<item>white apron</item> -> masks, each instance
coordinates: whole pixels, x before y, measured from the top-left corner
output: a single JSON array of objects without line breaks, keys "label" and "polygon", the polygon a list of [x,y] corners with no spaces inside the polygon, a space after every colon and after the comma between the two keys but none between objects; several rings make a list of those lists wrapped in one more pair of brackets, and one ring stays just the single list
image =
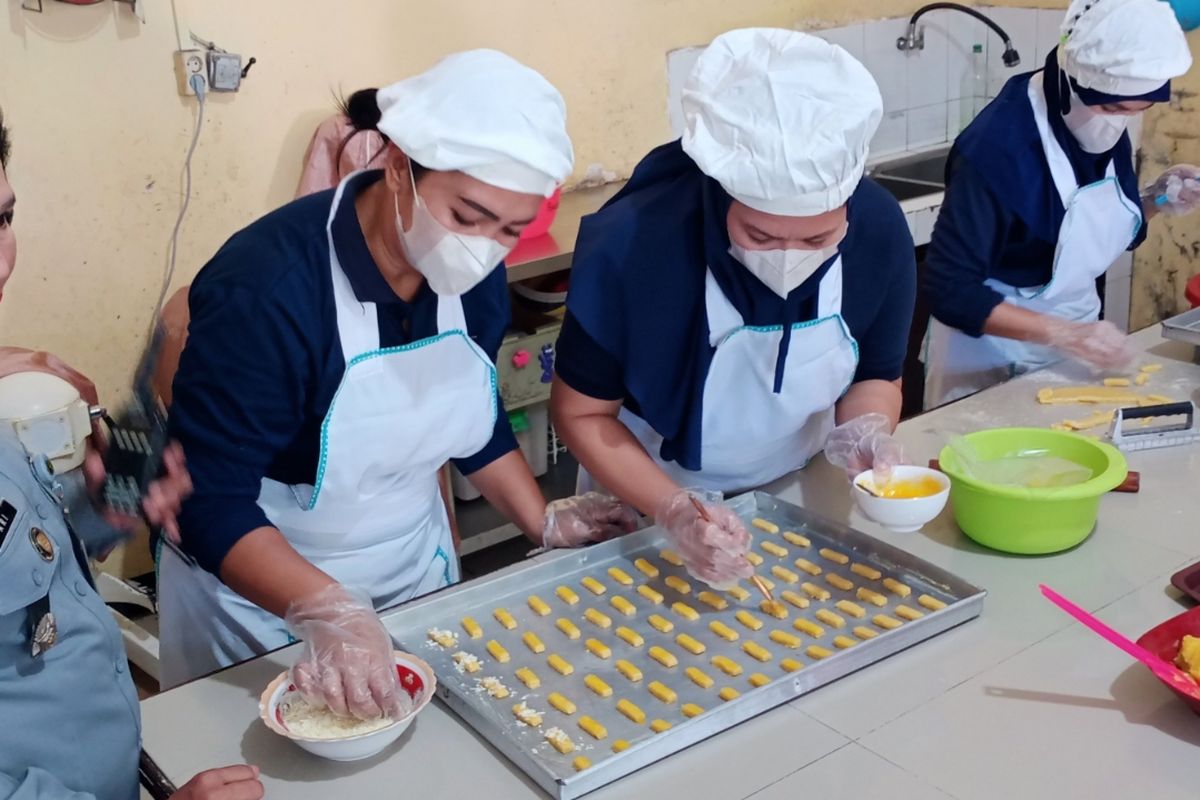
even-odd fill
[{"label": "white apron", "polygon": [[[1115,176],[1115,164],[1111,160],[1103,180],[1079,187],[1071,163],[1051,130],[1042,82],[1036,78],[1029,81],[1029,98],[1050,172],[1066,211],[1060,227],[1050,282],[1041,288],[1016,288],[990,278],[985,284],[1004,294],[1006,303],[1080,323],[1098,320],[1101,304],[1094,282],[1128,248],[1142,225],[1142,210],[1125,196]],[[926,411],[1058,360],[1061,356],[1051,347],[987,335],[976,339],[931,318],[923,361],[926,369],[925,406]]]},{"label": "white apron", "polygon": [[[842,295],[842,265],[840,255],[819,283],[817,320],[790,326],[748,326],[721,289],[710,270],[706,276],[706,306],[711,344],[716,350],[704,385],[701,444],[701,471],[691,471],[659,457],[663,438],[638,416],[623,408],[619,417],[660,467],[680,486],[729,492],[760,486],[805,466],[811,457],[822,449],[834,422],[834,406],[852,383],[858,360],[858,348],[840,314]],[[783,336],[790,336],[781,390],[774,392],[778,354]],[[589,475],[580,468],[580,489],[595,487]]]},{"label": "white apron", "polygon": [[[314,486],[290,486],[264,478],[257,504],[300,554],[341,583],[368,591],[380,609],[455,583],[460,578],[448,521],[438,482],[438,469],[451,458],[473,455],[490,441],[497,414],[496,371],[486,354],[468,338],[461,300],[458,296],[438,298],[438,334],[400,347],[380,349],[376,305],[359,301],[339,263],[330,230],[349,177],[336,191],[327,226],[338,332],[347,368],[322,425],[320,458]],[[163,549],[160,561],[160,635],[163,684],[165,688],[287,644],[291,640],[282,620],[237,595],[211,574],[185,561],[169,547]]]}]

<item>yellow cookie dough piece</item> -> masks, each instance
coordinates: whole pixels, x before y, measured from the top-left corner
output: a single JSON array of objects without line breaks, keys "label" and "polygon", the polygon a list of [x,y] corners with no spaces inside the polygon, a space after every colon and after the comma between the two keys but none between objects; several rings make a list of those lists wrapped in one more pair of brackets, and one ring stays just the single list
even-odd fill
[{"label": "yellow cookie dough piece", "polygon": [[855,563],[851,565],[850,569],[852,573],[856,574],[869,580],[878,580],[882,574],[879,570],[864,564]]},{"label": "yellow cookie dough piece", "polygon": [[1140,367],[1140,372],[1149,374],[1161,371],[1164,366],[1160,363],[1152,363]]},{"label": "yellow cookie dough piece", "polygon": [[870,589],[861,586],[857,591],[856,595],[859,600],[869,603],[878,607],[882,607],[886,606],[888,602],[887,598],[883,595]]},{"label": "yellow cookie dough piece", "polygon": [[877,632],[864,626],[858,626],[853,629],[854,635],[860,639],[867,640],[874,638],[878,635]]},{"label": "yellow cookie dough piece", "polygon": [[551,609],[548,604],[539,597],[535,595],[528,597],[527,604],[534,613],[540,616],[546,616],[551,613]]},{"label": "yellow cookie dough piece", "polygon": [[844,565],[850,562],[849,556],[829,548],[822,548],[817,552],[824,558],[840,565]]},{"label": "yellow cookie dough piece", "polygon": [[841,628],[845,626],[845,620],[840,616],[827,609],[820,609],[815,614],[816,619],[834,628]]},{"label": "yellow cookie dough piece", "polygon": [[823,659],[832,655],[832,652],[822,647],[815,645],[811,645],[805,650],[808,656],[815,659]]},{"label": "yellow cookie dough piece", "polygon": [[922,618],[924,613],[906,605],[897,605],[893,611],[895,615],[905,620],[912,621]]},{"label": "yellow cookie dough piece", "polygon": [[776,534],[780,531],[779,526],[771,522],[761,518],[754,518],[752,521],[752,526],[770,534]]},{"label": "yellow cookie dough piece", "polygon": [[563,675],[568,675],[572,674],[574,670],[572,665],[564,659],[556,654],[551,654],[547,660],[548,665],[557,672]]},{"label": "yellow cookie dough piece", "polygon": [[1136,385],[1140,386],[1144,386],[1149,382],[1150,378],[1150,374],[1142,372],[1136,376],[1135,381]]},{"label": "yellow cookie dough piece", "polygon": [[785,658],[780,660],[780,665],[784,670],[784,671],[789,673],[798,671],[804,667],[803,663],[795,659]]},{"label": "yellow cookie dough piece", "polygon": [[573,768],[578,772],[584,771],[592,766],[592,762],[587,757],[580,755],[573,760]]},{"label": "yellow cookie dough piece", "polygon": [[1106,387],[1130,387],[1130,379],[1114,377],[1110,377],[1103,380],[1103,385]]},{"label": "yellow cookie dough piece", "polygon": [[546,731],[545,736],[546,741],[552,746],[561,754],[566,754],[574,751],[575,747],[574,744],[567,734],[558,728],[552,728]]},{"label": "yellow cookie dough piece", "polygon": [[601,740],[607,737],[607,729],[602,725],[590,717],[586,716],[582,716],[578,722],[579,727],[596,740]]},{"label": "yellow cookie dough piece", "polygon": [[795,635],[779,630],[773,630],[769,635],[770,640],[776,643],[792,649],[795,649],[801,646],[801,639]]},{"label": "yellow cookie dough piece", "polygon": [[1127,388],[1116,386],[1079,386],[1075,387],[1042,388],[1037,391],[1037,402],[1044,404],[1085,403],[1109,403],[1120,404],[1124,403],[1133,404],[1139,399],[1136,393]]},{"label": "yellow cookie dough piece", "polygon": [[745,653],[755,659],[761,662],[769,661],[772,657],[770,652],[763,647],[752,641],[747,641],[743,643],[742,649]]},{"label": "yellow cookie dough piece", "polygon": [[614,740],[612,747],[612,751],[615,753],[619,753],[629,748],[631,744],[626,740]]},{"label": "yellow cookie dough piece", "polygon": [[659,569],[653,564],[645,558],[639,558],[634,561],[635,568],[649,578],[656,578],[660,573]]},{"label": "yellow cookie dough piece", "polygon": [[741,586],[735,586],[727,590],[727,594],[733,597],[739,602],[743,602],[749,598],[751,594],[748,590]]},{"label": "yellow cookie dough piece", "polygon": [[661,604],[664,599],[663,595],[647,585],[639,585],[637,588],[637,593],[654,604]]},{"label": "yellow cookie dough piece", "polygon": [[856,603],[848,600],[840,600],[834,605],[840,610],[850,616],[861,619],[866,615],[865,609]]},{"label": "yellow cookie dough piece", "polygon": [[482,637],[482,631],[481,627],[473,617],[463,617],[461,621],[461,625],[464,630],[471,639],[478,639]]},{"label": "yellow cookie dough piece", "polygon": [[692,607],[682,602],[674,602],[671,607],[674,612],[680,616],[691,621],[696,621],[699,617],[699,613]]},{"label": "yellow cookie dough piece", "polygon": [[581,634],[580,630],[572,621],[565,618],[559,618],[555,623],[557,628],[571,640],[576,640],[580,638]]},{"label": "yellow cookie dough piece", "polygon": [[918,597],[918,604],[927,609],[933,611],[944,609],[946,607],[946,603],[938,599],[926,594],[923,594]]},{"label": "yellow cookie dough piece", "polygon": [[685,595],[690,593],[691,587],[687,581],[677,576],[672,575],[665,578],[665,585],[679,593]]},{"label": "yellow cookie dough piece", "polygon": [[719,637],[727,641],[736,641],[739,637],[738,633],[723,623],[715,620],[709,623],[709,630]]},{"label": "yellow cookie dough piece", "polygon": [[740,692],[731,687],[724,687],[719,691],[718,695],[722,701],[729,702],[740,697]]},{"label": "yellow cookie dough piece", "polygon": [[703,713],[704,709],[697,705],[692,703],[689,703],[682,705],[680,709],[684,716],[691,718],[698,716]]},{"label": "yellow cookie dough piece", "polygon": [[831,585],[840,590],[847,591],[854,589],[854,584],[846,578],[835,573],[830,572],[826,574],[825,579]]},{"label": "yellow cookie dough piece", "polygon": [[787,583],[796,583],[800,580],[797,574],[780,565],[774,565],[771,569],[772,574],[778,579]]},{"label": "yellow cookie dough piece", "polygon": [[523,633],[522,640],[527,647],[535,654],[539,654],[545,651],[545,645],[533,631]]},{"label": "yellow cookie dough piece", "polygon": [[608,568],[607,573],[613,580],[622,585],[629,586],[633,584],[634,582],[633,578],[624,571],[618,567],[616,566]]},{"label": "yellow cookie dough piece", "polygon": [[652,646],[648,651],[648,655],[654,660],[666,667],[670,668],[675,667],[678,663],[677,657],[673,654],[660,646]]},{"label": "yellow cookie dough piece", "polygon": [[474,673],[481,670],[482,665],[477,657],[470,653],[460,651],[453,654],[452,658],[459,672]]},{"label": "yellow cookie dough piece", "polygon": [[688,667],[685,672],[688,678],[696,685],[703,689],[711,688],[714,682],[712,678],[700,669],[695,667]]},{"label": "yellow cookie dough piece", "polygon": [[576,605],[579,601],[579,597],[571,588],[564,586],[560,586],[555,589],[555,593],[558,598],[569,605]]},{"label": "yellow cookie dough piece", "polygon": [[1105,411],[1101,411],[1080,419],[1074,420],[1065,420],[1060,423],[1063,429],[1074,431],[1085,430],[1110,423],[1113,417],[1113,412]]},{"label": "yellow cookie dough piece", "polygon": [[833,639],[833,644],[840,649],[848,649],[856,645],[858,643],[849,637],[845,636],[838,636]]},{"label": "yellow cookie dough piece", "polygon": [[658,733],[664,732],[672,727],[671,723],[661,719],[656,719],[650,723],[650,727],[653,732]]},{"label": "yellow cookie dough piece", "polygon": [[751,630],[757,631],[763,627],[763,622],[748,611],[740,610],[735,613],[735,619],[744,626]]},{"label": "yellow cookie dough piece", "polygon": [[615,665],[619,673],[632,682],[637,682],[643,679],[643,674],[637,666],[626,660],[618,660]]},{"label": "yellow cookie dough piece", "polygon": [[1163,395],[1152,394],[1144,398],[1152,404],[1160,404],[1173,402],[1171,398]]},{"label": "yellow cookie dough piece", "polygon": [[558,692],[552,692],[547,697],[547,702],[556,709],[562,713],[569,715],[574,714],[577,709],[576,704]]},{"label": "yellow cookie dough piece", "polygon": [[668,633],[674,629],[674,624],[669,620],[657,614],[648,616],[647,620],[651,626],[660,632],[664,633]]},{"label": "yellow cookie dough piece", "polygon": [[608,629],[612,623],[611,618],[597,609],[589,608],[584,613],[584,618],[593,624],[603,629]]},{"label": "yellow cookie dough piece", "polygon": [[605,586],[593,577],[588,576],[581,579],[581,585],[589,591],[598,596],[605,594],[607,590]]},{"label": "yellow cookie dough piece", "polygon": [[784,539],[795,546],[802,547],[808,547],[812,544],[807,537],[791,531],[787,531],[782,534]]},{"label": "yellow cookie dough piece", "polygon": [[875,625],[886,630],[891,630],[900,627],[903,623],[895,618],[882,614],[877,614],[872,620]]},{"label": "yellow cookie dough piece", "polygon": [[750,684],[756,688],[764,686],[771,682],[770,678],[760,673],[754,673],[749,676],[748,681]]},{"label": "yellow cookie dough piece", "polygon": [[612,695],[612,689],[608,684],[595,675],[589,674],[584,678],[584,683],[587,688],[600,697],[606,698]]},{"label": "yellow cookie dough piece", "polygon": [[906,598],[911,594],[911,588],[899,581],[892,578],[887,578],[883,580],[883,585],[891,592],[899,597]]},{"label": "yellow cookie dough piece", "polygon": [[494,640],[491,640],[487,643],[486,648],[493,658],[500,663],[506,663],[510,660],[510,656],[507,650],[498,642]]},{"label": "yellow cookie dough piece", "polygon": [[777,619],[785,619],[788,615],[788,609],[783,603],[777,600],[763,600],[759,607],[762,612]]},{"label": "yellow cookie dough piece", "polygon": [[513,711],[514,715],[520,722],[533,727],[537,727],[542,724],[543,718],[541,714],[531,709],[523,702],[513,705]]},{"label": "yellow cookie dough piece", "polygon": [[676,638],[676,643],[681,647],[694,655],[698,655],[704,653],[707,647],[704,644],[687,634],[680,633]]},{"label": "yellow cookie dough piece", "polygon": [[492,677],[485,677],[479,680],[480,685],[485,689],[492,698],[497,699],[503,699],[508,697],[510,693],[508,689],[498,678]]},{"label": "yellow cookie dough piece", "polygon": [[761,545],[761,549],[770,554],[779,558],[784,558],[788,556],[788,550],[784,547],[779,545],[771,541],[764,541]]},{"label": "yellow cookie dough piece", "polygon": [[626,699],[622,699],[617,702],[616,707],[620,713],[636,724],[643,724],[645,721],[645,712],[633,703]]},{"label": "yellow cookie dough piece", "polygon": [[829,591],[810,582],[801,583],[801,589],[812,598],[822,602],[830,599],[831,595]]},{"label": "yellow cookie dough piece", "polygon": [[736,662],[725,656],[714,656],[711,660],[712,664],[724,673],[732,677],[736,677],[742,673],[742,667]]},{"label": "yellow cookie dough piece", "polygon": [[458,643],[457,637],[453,632],[435,628],[431,628],[426,632],[429,639],[444,648],[456,647]]},{"label": "yellow cookie dough piece", "polygon": [[673,565],[678,567],[683,566],[683,558],[673,551],[665,549],[660,552],[660,557],[664,560]]},{"label": "yellow cookie dough piece", "polygon": [[668,704],[674,703],[677,698],[676,692],[658,681],[653,681],[647,687],[649,692],[656,698],[662,702]]},{"label": "yellow cookie dough piece", "polygon": [[785,601],[798,608],[803,609],[808,608],[810,603],[809,599],[802,596],[793,591],[785,590],[780,595]]},{"label": "yellow cookie dough piece", "polygon": [[797,619],[793,624],[794,628],[814,638],[821,638],[825,633],[825,629],[806,619]]},{"label": "yellow cookie dough piece", "polygon": [[505,629],[510,630],[514,629],[517,625],[516,621],[508,611],[502,608],[494,610],[493,616]]},{"label": "yellow cookie dough piece", "polygon": [[797,568],[806,573],[813,576],[818,576],[823,572],[822,568],[807,559],[799,558],[794,563]]},{"label": "yellow cookie dough piece", "polygon": [[747,560],[755,567],[761,566],[764,562],[763,557],[757,553],[753,552],[748,552],[746,556]]},{"label": "yellow cookie dough piece", "polygon": [[540,687],[540,679],[529,667],[520,667],[515,673],[518,679],[530,689],[536,689]]},{"label": "yellow cookie dough piece", "polygon": [[585,648],[591,653],[597,657],[603,659],[608,659],[611,655],[611,649],[605,643],[593,638],[591,638],[585,641]]},{"label": "yellow cookie dough piece", "polygon": [[728,606],[728,602],[719,595],[714,592],[707,590],[703,590],[697,595],[697,599],[701,602],[718,611],[725,610]]},{"label": "yellow cookie dough piece", "polygon": [[634,647],[640,647],[644,642],[643,637],[635,631],[627,627],[619,626],[615,632],[617,636],[628,644]]},{"label": "yellow cookie dough piece", "polygon": [[613,596],[610,602],[613,608],[626,616],[632,616],[636,614],[636,607],[630,601],[623,597],[619,596]]}]

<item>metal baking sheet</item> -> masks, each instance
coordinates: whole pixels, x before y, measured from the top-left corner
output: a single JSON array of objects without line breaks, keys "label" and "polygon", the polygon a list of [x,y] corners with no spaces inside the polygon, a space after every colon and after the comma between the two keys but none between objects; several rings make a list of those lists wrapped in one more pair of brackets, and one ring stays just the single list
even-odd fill
[{"label": "metal baking sheet", "polygon": [[1162,335],[1166,338],[1178,340],[1200,346],[1200,308],[1196,308],[1163,321],[1162,326]]},{"label": "metal baking sheet", "polygon": [[[581,550],[564,552],[516,565],[494,576],[421,599],[383,616],[399,647],[422,656],[438,674],[438,697],[553,797],[571,800],[731,727],[975,617],[981,613],[984,591],[891,545],[763,493],[750,493],[730,500],[730,506],[749,524],[756,516],[779,525],[781,534],[769,534],[752,526],[753,550],[765,559],[756,572],[774,581],[777,593],[792,586],[770,575],[770,566],[781,565],[831,592],[831,598],[802,610],[789,606],[789,618],[779,621],[757,610],[762,597],[755,592],[742,603],[725,594],[730,607],[718,613],[695,598],[705,586],[659,556],[666,542],[661,530],[652,528]],[[768,640],[771,629],[795,632],[791,622],[800,617],[811,619],[823,607],[846,618],[846,627],[837,631],[819,622],[827,631],[819,641],[802,634],[803,646],[794,651]],[[855,590],[842,591],[795,568],[795,559],[804,558],[889,598],[885,609],[856,600]],[[900,603],[927,612],[924,617],[887,632],[873,626],[870,619],[879,612],[891,615]],[[884,573],[879,581],[869,581],[817,554],[826,546]],[[850,635],[856,624],[874,628],[880,635],[842,651],[831,643],[837,634]],[[542,738],[551,726],[560,728],[574,741],[576,751],[562,756]],[[459,673],[451,655],[460,649],[478,656],[484,667],[479,673]],[[519,724],[511,710],[520,701],[545,717],[540,729]],[[636,725],[616,711],[616,700],[628,699],[646,712],[646,725]],[[492,699],[476,679],[497,676],[512,693],[504,700]],[[607,727],[607,738],[596,742],[577,725],[585,714]],[[678,693],[677,702],[667,705],[654,698],[645,687],[657,680]],[[646,654],[653,644],[667,649],[680,660],[677,667],[664,668]],[[726,655],[744,668],[741,675],[730,678],[710,663],[715,655]],[[583,685],[587,674],[594,674],[613,687],[612,697],[599,698]],[[564,695],[579,707],[571,716],[556,711],[545,699],[553,691]],[[455,632],[458,646],[444,649],[428,640],[429,628]],[[857,621],[833,607],[838,599],[850,599],[864,607],[867,617]],[[679,632],[689,634],[708,647],[702,655],[691,655],[674,641]],[[636,630],[646,641],[641,647],[630,647],[613,633],[621,624]],[[615,669],[617,659],[629,660],[643,671],[642,681],[630,682]],[[521,666],[531,667],[541,680],[541,687],[530,692],[514,675]],[[749,640],[768,648],[773,659],[760,664],[740,649]],[[698,667],[716,681],[708,690],[693,684],[684,673],[688,666]],[[741,634],[737,642],[725,642],[707,628],[718,619]],[[610,659],[597,658],[583,648],[587,638],[597,638],[613,649]],[[888,576],[904,582],[913,590],[907,599],[898,598],[881,585]],[[753,633],[733,618],[743,608],[765,622],[762,629]],[[612,619],[612,627],[604,630],[582,618],[587,608],[596,608]],[[574,674],[562,677],[546,664],[552,652],[572,663]],[[582,632],[579,640],[570,640],[554,625],[561,616],[572,620]],[[511,654],[508,663],[497,663],[484,648],[494,638]],[[482,638],[471,640],[460,626],[463,616],[472,616],[483,628]],[[949,604],[935,613],[921,609],[915,599],[925,593]],[[689,581],[692,591],[684,597],[663,583],[670,574]],[[497,608],[507,609],[517,621],[516,629],[506,631],[492,616]],[[537,616],[526,603],[531,594],[541,597],[552,609],[548,617]],[[616,594],[636,605],[636,615],[626,618],[610,604]],[[661,571],[650,580],[632,565],[636,558],[647,558]],[[546,645],[546,652],[535,656],[521,639],[530,630]],[[691,622],[670,610],[675,601],[683,601],[701,614]],[[671,633],[659,633],[646,620],[656,613],[675,623]],[[635,591],[644,582],[665,596],[656,606]],[[571,607],[554,594],[560,584],[571,588],[581,600]],[[608,591],[599,597],[580,585],[586,575],[601,581]],[[616,565],[634,579],[633,586],[622,586],[606,573]],[[815,661],[804,652],[813,643],[834,652],[829,658]],[[781,535],[793,530],[812,541],[808,548],[791,545]],[[788,548],[787,558],[779,558],[761,549],[766,540]],[[752,688],[747,677],[757,671],[773,679],[764,687]],[[795,658],[806,666],[789,674],[780,667],[781,658]],[[577,773],[571,762],[579,754],[591,759],[592,767]],[[648,724],[658,718],[673,725],[664,733],[652,734]],[[688,702],[706,711],[688,720],[679,709]],[[717,692],[730,685],[741,697],[722,703]],[[618,738],[630,741],[630,748],[614,755],[611,746]]]}]

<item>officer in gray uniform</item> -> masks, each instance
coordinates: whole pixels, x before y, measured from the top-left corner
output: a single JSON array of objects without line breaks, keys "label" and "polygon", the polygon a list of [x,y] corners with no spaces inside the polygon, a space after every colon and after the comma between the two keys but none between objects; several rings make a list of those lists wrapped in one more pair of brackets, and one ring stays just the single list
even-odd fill
[{"label": "officer in gray uniform", "polygon": [[[53,476],[46,457],[27,454],[10,425],[0,426],[0,800],[137,800],[141,728],[138,702],[118,629],[93,585],[82,543],[67,521],[79,522],[82,529],[106,524],[96,514],[65,514],[70,486],[82,487],[82,476]],[[256,767],[238,766],[202,772],[175,793],[172,800],[256,800],[264,795]],[[11,228],[15,198],[7,179],[8,133],[0,114],[0,291],[15,263],[15,237]],[[169,455],[167,478],[156,483],[144,510],[153,522],[174,528],[173,516],[188,485],[180,454]],[[97,459],[92,458],[91,478],[96,478]]]}]

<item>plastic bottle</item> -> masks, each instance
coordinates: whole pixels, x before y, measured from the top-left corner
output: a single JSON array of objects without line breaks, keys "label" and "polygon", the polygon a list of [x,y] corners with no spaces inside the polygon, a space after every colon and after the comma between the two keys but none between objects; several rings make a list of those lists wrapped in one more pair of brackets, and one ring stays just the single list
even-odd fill
[{"label": "plastic bottle", "polygon": [[965,129],[982,109],[986,102],[987,83],[986,78],[986,66],[983,45],[978,43],[973,45],[970,63],[961,80],[959,105],[960,109],[960,120],[959,131]]}]

